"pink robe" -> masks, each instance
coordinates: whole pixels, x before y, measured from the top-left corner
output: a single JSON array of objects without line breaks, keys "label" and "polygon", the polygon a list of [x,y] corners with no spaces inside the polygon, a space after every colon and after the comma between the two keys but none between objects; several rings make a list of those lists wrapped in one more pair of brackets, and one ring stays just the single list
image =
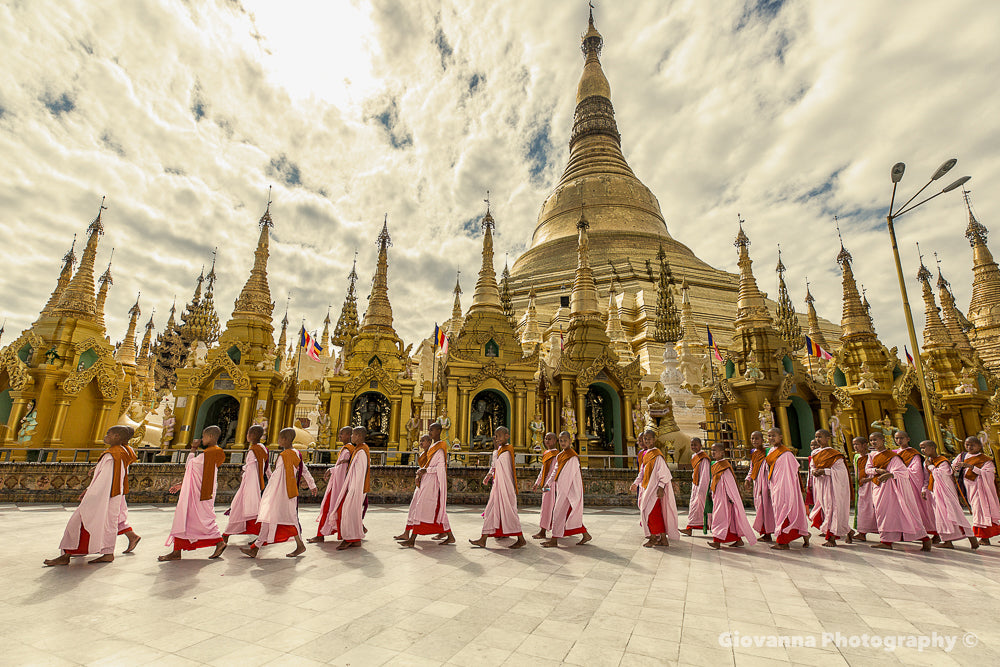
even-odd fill
[{"label": "pink robe", "polygon": [[517,498],[512,455],[506,451],[500,456],[495,448],[492,457],[491,469],[488,474],[492,479],[489,497],[484,514],[483,536],[496,538],[523,535],[517,509]]},{"label": "pink robe", "polygon": [[790,449],[781,453],[773,464],[769,463],[769,485],[774,512],[776,532],[775,540],[777,544],[787,544],[796,539],[808,536],[808,521],[799,478],[799,463]]},{"label": "pink robe", "polygon": [[[111,454],[105,453],[100,458],[95,468],[92,480],[78,506],[69,519],[59,546],[62,551],[74,555],[99,554],[113,554],[118,535],[130,530],[127,519],[127,506],[124,493],[111,497],[114,474],[115,462]],[[123,480],[127,475],[127,465],[121,473]]]},{"label": "pink robe", "polygon": [[838,459],[829,467],[824,469],[824,474],[818,476],[815,469],[812,470],[813,496],[814,506],[810,517],[812,526],[818,528],[827,539],[845,537],[850,530],[850,517],[851,491],[849,474],[844,459]]},{"label": "pink robe", "polygon": [[363,513],[367,491],[365,487],[369,472],[369,459],[366,449],[358,446],[351,457],[346,475],[334,505],[337,524],[337,529],[340,539],[349,542],[360,542],[364,536]]},{"label": "pink robe", "polygon": [[584,495],[581,468],[578,456],[572,456],[566,461],[561,470],[558,469],[557,460],[553,459],[550,473],[545,483],[551,490],[554,499],[550,516],[550,524],[553,539],[587,533],[583,520]]},{"label": "pink robe", "polygon": [[186,463],[185,472],[174,515],[171,531],[166,541],[166,545],[179,549],[195,549],[214,545],[221,541],[222,535],[217,524],[214,505],[217,488],[217,467],[213,481],[211,498],[200,500],[204,473],[205,453],[201,452],[196,455],[193,453],[189,455]]},{"label": "pink robe", "polygon": [[540,469],[535,483],[544,489],[542,491],[539,525],[541,530],[551,530],[552,526],[551,522],[554,499],[554,494],[551,488],[549,490],[545,490],[548,478],[555,467],[556,461],[556,456],[549,458],[548,465],[543,464],[542,468]]},{"label": "pink robe", "polygon": [[[974,531],[965,515],[959,500],[958,493],[951,466],[945,457],[941,457],[940,463],[936,465],[931,461],[927,461],[928,481],[923,488],[930,500],[935,520],[935,527],[938,535],[944,541],[951,541],[972,536]],[[932,485],[929,480],[934,480]]]},{"label": "pink robe", "polygon": [[720,474],[712,493],[713,503],[713,510],[711,516],[711,529],[714,541],[718,543],[730,543],[740,539],[745,539],[750,546],[756,543],[757,539],[746,515],[741,495],[737,486],[735,478],[731,469],[727,469]]},{"label": "pink robe", "polygon": [[415,489],[406,526],[414,535],[434,535],[451,531],[450,524],[447,514],[447,494],[448,484],[447,477],[448,453],[446,448],[436,447],[433,451],[427,464],[419,486]]},{"label": "pink robe", "polygon": [[[855,511],[855,531],[864,534],[878,532],[878,528],[875,516],[874,502],[872,492],[874,484],[869,482],[862,484],[859,476],[867,476],[867,462],[868,456],[855,455],[855,462],[856,482],[858,486]],[[860,459],[860,473],[858,469],[858,463]]]},{"label": "pink robe", "polygon": [[752,480],[751,475],[752,470],[748,471],[745,481],[753,481],[754,505],[756,514],[752,527],[762,536],[771,534],[775,531],[774,513],[768,483],[768,471],[766,461],[761,464],[756,480]]},{"label": "pink robe", "polygon": [[[909,469],[898,456],[892,456],[885,469],[894,476],[878,484],[872,483],[872,494],[880,539],[884,544],[900,541],[915,541],[925,539],[927,534],[915,505],[911,500],[912,488],[909,478]],[[880,452],[870,452],[866,469],[867,476],[875,476],[876,467],[873,462]]]},{"label": "pink robe", "polygon": [[[639,504],[641,524],[646,537],[651,536],[650,525],[655,518],[651,516],[659,503],[660,522],[664,527],[667,538],[676,540],[680,538],[678,515],[672,483],[672,476],[664,458],[660,456],[654,456],[651,461],[645,462],[636,481],[639,486]],[[653,466],[646,487],[642,486],[645,470],[649,465]],[[662,499],[657,497],[657,488],[664,488],[664,494]],[[707,480],[706,493],[710,484],[710,472],[707,472],[704,479]]]},{"label": "pink robe", "polygon": [[[278,542],[284,541],[301,533],[301,528],[298,517],[298,495],[288,498],[287,470],[282,458],[279,458],[271,475],[260,501],[259,517],[260,529],[255,545],[259,547]],[[301,455],[298,451],[291,449],[286,451],[294,453],[298,460],[292,474],[297,476],[300,472],[308,487],[313,491],[317,488],[315,482],[308,469],[302,462]],[[293,483],[297,491],[298,478]]]},{"label": "pink robe", "polygon": [[[228,523],[223,535],[259,534],[259,527],[258,516],[262,491],[260,480],[259,458],[253,453],[252,446],[246,453],[247,457],[242,469],[242,477],[240,486],[233,498],[228,512]],[[271,469],[265,465],[264,472],[265,479],[271,475]]]},{"label": "pink robe", "polygon": [[[926,485],[926,471],[923,456],[918,453],[912,457],[907,465],[910,474],[909,478],[913,491],[911,497],[914,502],[914,506],[926,531],[930,534],[936,534],[935,519],[930,500],[922,497],[921,491]],[[903,450],[896,450],[898,453]]]},{"label": "pink robe", "polygon": [[337,531],[337,515],[335,502],[339,496],[346,478],[351,456],[351,449],[347,447],[342,447],[339,453],[335,464],[332,469],[321,505],[318,523],[317,536],[331,536]]},{"label": "pink robe", "polygon": [[996,473],[995,465],[991,460],[978,467],[967,467],[963,469],[963,475],[967,474],[970,470],[978,476],[973,481],[966,477],[965,481],[972,517],[972,526],[976,537],[987,539],[1000,534],[1000,503],[998,499],[995,482]]},{"label": "pink robe", "polygon": [[692,484],[691,492],[687,516],[687,529],[703,528],[705,521],[704,517],[707,497],[710,488],[711,468],[711,461],[707,457],[698,462],[698,471],[699,477],[697,485]]}]

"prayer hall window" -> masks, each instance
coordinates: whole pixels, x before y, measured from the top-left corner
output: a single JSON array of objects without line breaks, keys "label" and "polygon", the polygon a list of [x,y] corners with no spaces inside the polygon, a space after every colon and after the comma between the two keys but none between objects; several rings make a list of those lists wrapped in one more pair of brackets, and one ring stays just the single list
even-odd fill
[{"label": "prayer hall window", "polygon": [[484,357],[492,357],[494,358],[499,357],[499,345],[492,338],[485,344]]},{"label": "prayer hall window", "polygon": [[98,356],[94,349],[91,348],[81,353],[76,371],[81,372],[87,370],[98,360]]},{"label": "prayer hall window", "polygon": [[232,346],[227,350],[227,354],[234,364],[240,364],[241,354],[237,346]]}]

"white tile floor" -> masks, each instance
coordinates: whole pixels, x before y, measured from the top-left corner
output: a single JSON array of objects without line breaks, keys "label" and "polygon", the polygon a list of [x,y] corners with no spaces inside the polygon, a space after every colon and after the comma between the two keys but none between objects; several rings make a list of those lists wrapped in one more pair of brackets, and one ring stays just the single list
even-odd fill
[{"label": "white tile floor", "polygon": [[[370,532],[363,549],[335,552],[333,544],[309,547],[302,559],[285,559],[286,545],[267,547],[255,563],[231,548],[220,562],[207,561],[207,549],[179,562],[157,563],[172,517],[172,507],[134,506],[131,523],[144,538],[137,551],[108,565],[89,566],[79,559],[67,568],[43,569],[41,559],[53,556],[71,507],[0,507],[0,565],[4,592],[0,604],[0,663],[15,665],[307,665],[317,663],[353,665],[576,665],[929,664],[1000,664],[1000,547],[921,554],[915,544],[889,554],[861,544],[835,549],[815,547],[775,553],[763,545],[741,550],[710,551],[705,537],[685,538],[668,549],[644,549],[634,509],[590,510],[585,520],[595,540],[582,548],[541,549],[534,541],[521,551],[470,548],[465,539],[478,536],[481,508],[454,508],[450,514],[460,544],[447,548],[421,540],[415,550],[400,549],[391,539],[405,520],[405,507],[372,507],[366,522]],[[958,638],[953,651],[824,646],[824,632],[845,635],[941,635]],[[754,640],[778,634],[816,641],[817,647],[754,647]],[[311,534],[318,511],[313,506],[302,510],[303,524]],[[722,633],[738,633],[748,644],[720,645]],[[537,510],[521,512],[525,528],[535,529]]]}]

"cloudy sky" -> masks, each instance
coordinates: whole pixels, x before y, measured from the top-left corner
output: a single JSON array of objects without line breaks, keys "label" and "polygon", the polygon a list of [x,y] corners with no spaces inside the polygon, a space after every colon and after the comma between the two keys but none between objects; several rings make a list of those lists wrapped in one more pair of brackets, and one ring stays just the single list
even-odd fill
[{"label": "cloudy sky", "polygon": [[[398,331],[409,343],[449,316],[456,269],[462,268],[468,304],[479,263],[478,217],[488,188],[497,222],[497,269],[526,249],[541,203],[565,167],[587,10],[585,2],[211,2],[59,1],[0,4],[4,66],[0,72],[0,267],[7,342],[34,319],[50,292],[73,233],[82,234],[107,194],[106,227],[98,262],[102,271],[113,246],[115,283],[107,305],[109,334],[116,340],[124,333],[127,309],[140,289],[144,320],[154,307],[161,327],[175,294],[180,305],[189,299],[198,273],[218,246],[218,305],[224,322],[247,275],[269,184],[274,186],[270,281],[277,321],[291,292],[290,318],[316,329],[330,304],[337,318],[354,252],[358,251],[362,309],[374,266],[375,238],[387,212],[394,244],[390,257],[390,293]],[[840,322],[840,281],[833,216],[837,215],[885,343],[902,347],[905,337],[884,217],[890,194],[889,167],[900,159],[909,165],[901,192],[912,195],[945,158],[958,157],[959,166],[940,183],[971,173],[972,202],[981,221],[1000,235],[1000,93],[998,89],[1000,2],[760,2],[691,1],[600,3],[595,11],[625,155],[638,176],[656,193],[671,233],[714,266],[736,271],[736,213],[744,215],[760,287],[775,295],[776,243],[781,243],[795,305],[801,309],[808,274],[821,316]],[[963,236],[968,214],[956,191],[938,199],[898,223],[900,245],[919,324],[924,319],[915,275],[918,240],[932,265],[935,250],[963,308],[970,297],[971,252]]]}]

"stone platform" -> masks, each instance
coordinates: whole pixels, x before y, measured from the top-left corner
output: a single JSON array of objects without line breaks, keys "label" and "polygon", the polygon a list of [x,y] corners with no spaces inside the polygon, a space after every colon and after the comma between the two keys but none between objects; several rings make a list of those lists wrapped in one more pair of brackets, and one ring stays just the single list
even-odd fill
[{"label": "stone platform", "polygon": [[[133,556],[118,556],[113,564],[88,566],[81,558],[64,568],[43,568],[41,559],[53,556],[72,506],[0,504],[0,568],[5,586],[0,605],[1,664],[14,665],[234,665],[467,665],[477,667],[573,664],[590,667],[648,665],[1000,665],[1000,547],[921,554],[913,544],[893,552],[876,552],[866,545],[774,552],[763,546],[717,552],[706,548],[706,537],[683,538],[668,549],[643,549],[635,509],[589,508],[584,519],[595,540],[587,546],[543,550],[533,541],[522,550],[471,548],[465,539],[479,534],[482,507],[451,507],[450,517],[460,544],[444,547],[421,540],[415,550],[400,549],[391,538],[405,521],[405,507],[373,505],[365,521],[370,531],[362,548],[337,553],[333,544],[310,545],[303,558],[287,559],[288,545],[267,546],[255,562],[231,548],[220,561],[208,561],[206,549],[179,562],[157,563],[172,517],[172,507],[132,505],[131,523],[144,538]],[[870,646],[874,637],[952,638],[953,648],[901,648],[890,651]],[[741,644],[776,637],[816,642],[817,647],[755,647]],[[301,511],[302,525],[313,531],[318,511],[313,505]],[[525,528],[535,529],[537,510],[520,514]],[[844,646],[822,641],[840,633]]]}]

